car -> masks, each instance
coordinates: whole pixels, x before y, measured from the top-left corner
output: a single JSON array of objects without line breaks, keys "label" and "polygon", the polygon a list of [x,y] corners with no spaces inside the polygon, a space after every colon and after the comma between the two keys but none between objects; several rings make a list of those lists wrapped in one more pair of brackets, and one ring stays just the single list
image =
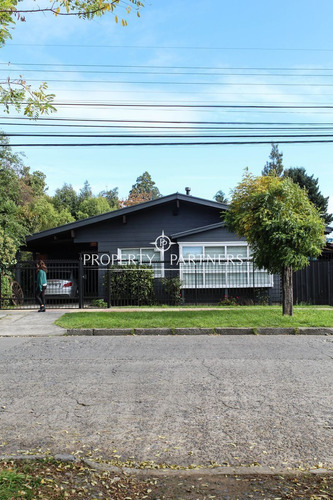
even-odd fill
[{"label": "car", "polygon": [[47,275],[47,281],[46,296],[51,297],[76,298],[78,295],[78,287],[77,282],[73,275],[72,271],[54,271],[50,270]]}]

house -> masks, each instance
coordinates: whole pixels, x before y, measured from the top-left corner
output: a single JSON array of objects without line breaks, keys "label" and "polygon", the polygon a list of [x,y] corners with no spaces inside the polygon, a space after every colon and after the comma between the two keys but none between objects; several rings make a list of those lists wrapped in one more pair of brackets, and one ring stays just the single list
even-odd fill
[{"label": "house", "polygon": [[96,277],[90,280],[89,293],[94,293],[98,290],[98,295],[102,296],[103,281],[105,273],[99,272],[111,265],[143,264],[153,268],[155,279],[180,277],[183,297],[185,301],[214,302],[229,294],[245,297],[252,296],[255,287],[271,295],[274,288],[274,278],[263,270],[254,269],[252,264],[250,250],[246,241],[228,230],[222,220],[221,215],[227,208],[225,204],[192,196],[188,189],[186,194],[177,193],[68,224],[31,235],[26,240],[26,250],[33,252],[35,258],[42,257],[47,261],[80,259],[87,275],[89,270],[94,269]]}]

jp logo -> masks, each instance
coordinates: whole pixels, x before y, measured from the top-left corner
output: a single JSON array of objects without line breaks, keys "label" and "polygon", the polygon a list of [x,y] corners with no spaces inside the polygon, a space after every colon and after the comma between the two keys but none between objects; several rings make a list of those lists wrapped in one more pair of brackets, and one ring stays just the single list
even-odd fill
[{"label": "jp logo", "polygon": [[172,245],[176,244],[174,243],[172,243],[169,237],[164,234],[164,230],[163,230],[161,235],[157,237],[154,243],[155,247],[156,250],[162,252],[168,251]]}]

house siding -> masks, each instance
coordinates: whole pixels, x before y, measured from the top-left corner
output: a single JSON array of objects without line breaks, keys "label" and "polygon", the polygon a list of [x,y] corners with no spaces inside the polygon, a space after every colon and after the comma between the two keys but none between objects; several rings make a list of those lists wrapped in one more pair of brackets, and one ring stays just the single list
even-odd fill
[{"label": "house siding", "polygon": [[[98,242],[98,252],[104,252],[117,253],[118,248],[123,248],[150,247],[157,237],[164,231],[165,235],[169,236],[175,233],[192,229],[203,226],[221,222],[220,215],[220,210],[210,207],[200,206],[182,201],[178,202],[179,208],[176,202],[172,202],[127,215],[125,224],[122,215],[114,219],[78,229],[75,236],[74,243],[79,244],[94,241]],[[220,237],[228,237],[230,241],[232,233],[226,232],[222,232]]]},{"label": "house siding", "polygon": [[228,242],[235,242],[239,241],[246,242],[245,238],[238,237],[235,233],[230,232],[226,227],[221,227],[213,229],[202,231],[202,232],[180,237],[176,239],[180,242],[192,243],[207,242],[207,243],[214,242],[221,242],[219,243]]}]

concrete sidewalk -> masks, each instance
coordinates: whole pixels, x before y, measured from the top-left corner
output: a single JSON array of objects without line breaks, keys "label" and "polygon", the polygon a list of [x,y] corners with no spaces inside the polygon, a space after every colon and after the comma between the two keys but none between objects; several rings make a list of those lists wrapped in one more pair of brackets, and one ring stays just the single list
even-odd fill
[{"label": "concrete sidewalk", "polygon": [[55,310],[48,310],[44,313],[38,313],[37,308],[33,310],[5,310],[0,312],[0,337],[9,336],[37,336],[41,337],[50,336],[57,336],[65,334],[66,330],[53,324],[56,319],[63,315],[66,311],[57,309]]}]

